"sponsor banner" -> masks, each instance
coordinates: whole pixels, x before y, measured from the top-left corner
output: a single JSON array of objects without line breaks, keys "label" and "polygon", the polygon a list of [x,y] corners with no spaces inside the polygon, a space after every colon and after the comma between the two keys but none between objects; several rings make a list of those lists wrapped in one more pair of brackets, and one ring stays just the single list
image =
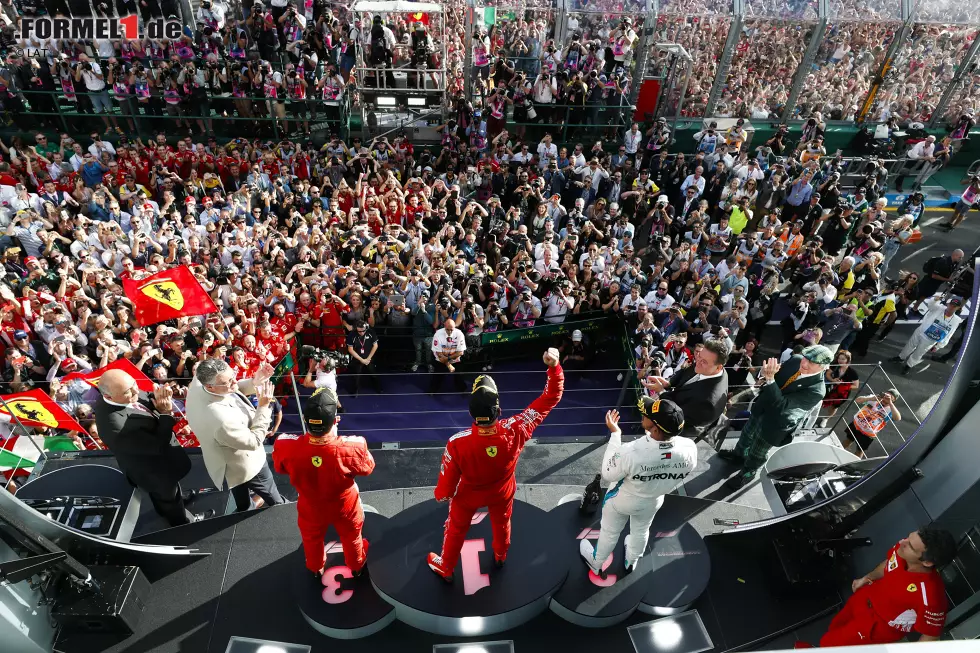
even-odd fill
[{"label": "sponsor banner", "polygon": [[545,338],[568,335],[577,329],[586,334],[599,331],[606,325],[610,318],[609,316],[602,316],[591,319],[557,324],[544,323],[533,327],[513,329],[481,334],[480,346],[489,346],[507,343],[530,341]]}]

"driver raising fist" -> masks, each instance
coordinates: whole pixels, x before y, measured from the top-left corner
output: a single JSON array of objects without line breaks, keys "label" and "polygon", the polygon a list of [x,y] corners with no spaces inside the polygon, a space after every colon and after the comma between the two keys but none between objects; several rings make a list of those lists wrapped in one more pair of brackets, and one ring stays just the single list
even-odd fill
[{"label": "driver raising fist", "polygon": [[470,412],[474,422],[472,427],[451,437],[447,443],[435,492],[437,501],[450,503],[441,555],[428,553],[427,563],[431,570],[451,583],[464,540],[473,516],[479,508],[486,506],[492,523],[494,560],[497,567],[504,565],[510,543],[510,524],[516,487],[515,470],[520,454],[536,428],[559,402],[563,394],[564,376],[557,349],[549,348],[542,357],[548,368],[544,392],[518,415],[501,420],[497,386],[489,375],[478,376],[474,382],[470,400]]}]

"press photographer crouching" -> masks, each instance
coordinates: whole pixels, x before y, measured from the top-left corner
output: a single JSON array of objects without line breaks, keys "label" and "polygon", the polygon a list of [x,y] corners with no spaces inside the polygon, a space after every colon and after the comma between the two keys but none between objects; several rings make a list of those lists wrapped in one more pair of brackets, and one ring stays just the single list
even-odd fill
[{"label": "press photographer crouching", "polygon": [[575,329],[560,346],[561,362],[563,367],[567,373],[573,371],[579,372],[589,368],[595,352],[581,330]]}]

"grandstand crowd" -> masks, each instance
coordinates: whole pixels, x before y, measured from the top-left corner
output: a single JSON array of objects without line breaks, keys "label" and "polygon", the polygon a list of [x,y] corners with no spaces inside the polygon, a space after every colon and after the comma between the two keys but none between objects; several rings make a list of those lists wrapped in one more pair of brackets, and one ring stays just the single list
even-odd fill
[{"label": "grandstand crowd", "polygon": [[[99,447],[88,384],[62,378],[125,358],[181,398],[198,362],[224,357],[244,379],[263,362],[279,363],[290,351],[306,384],[335,383],[332,362],[296,356],[299,343],[347,353],[357,378],[396,368],[424,373],[456,358],[431,342],[438,331],[461,332],[468,347],[461,364],[474,371],[494,365],[479,345],[481,334],[606,314],[622,315],[633,342],[638,376],[665,376],[692,363],[697,346],[709,335],[730,339],[736,388],[760,361],[756,350],[766,330],[778,331],[780,350],[823,342],[839,350],[827,382],[843,386],[843,369],[954,273],[963,252],[936,257],[930,272],[900,269],[894,258],[917,234],[923,196],[913,193],[894,215],[885,214],[887,173],[877,168],[853,190],[841,188],[841,158],[823,156],[823,115],[850,111],[874,65],[862,49],[870,36],[837,36],[823,47],[829,63],[803,89],[810,122],[798,144],[782,133],[750,150],[742,123],[698,132],[696,152],[674,152],[665,120],[619,126],[619,107],[627,96],[638,27],[627,17],[582,14],[570,43],[555,43],[547,17],[533,11],[474,34],[475,97],[463,96],[462,4],[447,4],[447,62],[415,44],[435,24],[398,20],[381,27],[362,24],[344,7],[322,3],[247,5],[240,15],[220,3],[203,0],[196,16],[202,28],[176,41],[10,44],[2,89],[4,108],[33,138],[4,140],[0,176],[2,393],[43,388],[87,429],[75,435],[79,447]],[[417,147],[405,132],[367,140],[330,131],[321,147],[307,136],[319,106],[365,89],[350,88],[356,48],[385,48],[386,66],[414,60],[445,72],[456,112],[441,129],[439,147]],[[141,328],[120,283],[180,265],[189,266],[220,312]],[[755,117],[786,94],[771,83],[793,67],[786,32],[768,49],[740,52],[722,102],[736,115]],[[274,117],[292,138],[274,140],[234,124],[219,140],[212,117]],[[881,96],[882,110],[912,119],[933,101],[897,89]],[[562,346],[566,364],[587,365],[596,345],[575,331]],[[553,127],[593,125],[605,139],[556,144]],[[78,105],[68,133],[61,133],[53,96],[17,92],[60,88],[62,101]],[[148,116],[165,116],[182,132],[160,130],[152,140],[134,136]],[[965,45],[949,36],[926,56],[947,59]],[[690,38],[710,38],[711,19],[691,24]],[[945,73],[923,60],[917,86]],[[769,326],[780,297],[789,307],[779,326]],[[137,11],[168,15],[166,5],[134,3]],[[701,60],[692,74],[711,80],[711,66]],[[552,105],[589,109],[555,116]],[[34,57],[17,48],[46,47],[46,55]],[[385,347],[408,354],[384,358]],[[65,9],[33,4],[32,11]],[[756,75],[763,61],[772,74]]]}]

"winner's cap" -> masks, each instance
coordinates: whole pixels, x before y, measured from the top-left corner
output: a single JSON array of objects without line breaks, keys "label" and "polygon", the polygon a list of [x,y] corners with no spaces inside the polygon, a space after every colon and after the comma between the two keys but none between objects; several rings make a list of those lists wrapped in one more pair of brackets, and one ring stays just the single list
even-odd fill
[{"label": "winner's cap", "polygon": [[664,399],[655,399],[644,395],[637,403],[640,414],[649,419],[662,431],[666,434],[671,436],[679,434],[684,426],[684,415],[682,409],[672,401]]},{"label": "winner's cap", "polygon": [[317,435],[321,435],[330,431],[335,424],[338,405],[338,399],[335,391],[329,388],[321,388],[316,390],[304,407],[307,426],[310,433]]},{"label": "winner's cap", "polygon": [[494,380],[489,375],[479,375],[474,382],[469,404],[469,409],[472,417],[477,425],[488,425],[494,422],[499,415],[499,394]]}]

